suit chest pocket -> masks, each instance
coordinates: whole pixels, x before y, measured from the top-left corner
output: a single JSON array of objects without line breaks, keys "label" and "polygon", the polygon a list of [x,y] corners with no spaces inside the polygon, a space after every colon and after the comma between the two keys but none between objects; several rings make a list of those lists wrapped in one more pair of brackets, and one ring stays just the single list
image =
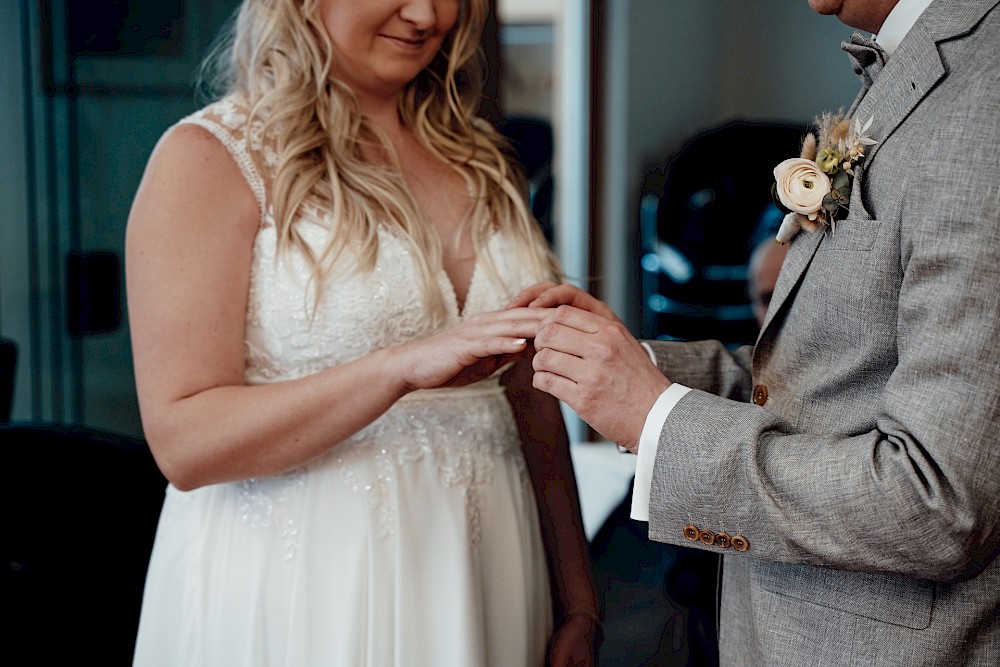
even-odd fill
[{"label": "suit chest pocket", "polygon": [[818,252],[838,250],[851,251],[869,251],[874,248],[881,226],[879,220],[872,219],[849,218],[836,222],[835,226],[825,231],[825,236],[818,248]]},{"label": "suit chest pocket", "polygon": [[884,343],[865,339],[865,331],[876,331],[880,337],[895,336],[895,321],[900,274],[898,252],[889,241],[886,225],[877,219],[849,218],[837,223],[836,230],[827,229],[800,283],[793,309],[801,309],[795,316],[806,340],[824,341],[825,354],[830,357],[856,352],[859,345]]},{"label": "suit chest pocket", "polygon": [[770,592],[807,603],[911,629],[925,629],[930,626],[935,590],[933,582],[881,574],[842,571],[794,564],[757,561],[752,568],[761,587]]}]

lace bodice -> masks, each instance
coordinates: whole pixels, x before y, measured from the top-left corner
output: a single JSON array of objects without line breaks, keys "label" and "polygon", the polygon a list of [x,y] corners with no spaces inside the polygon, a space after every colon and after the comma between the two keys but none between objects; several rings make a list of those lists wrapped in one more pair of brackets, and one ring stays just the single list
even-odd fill
[{"label": "lace bodice", "polygon": [[[247,114],[234,100],[224,99],[180,121],[207,128],[227,149],[241,170],[256,197],[262,220],[253,247],[245,335],[247,384],[263,384],[299,378],[387,347],[427,337],[436,332],[426,308],[412,245],[386,225],[378,227],[379,253],[373,272],[340,272],[325,285],[316,301],[310,265],[300,249],[278,254],[275,224],[267,194],[272,175],[258,172],[257,164],[272,170],[277,160],[259,121],[246,130]],[[525,480],[517,433],[497,375],[468,388],[420,391],[403,398],[378,419],[316,461],[290,473],[267,479],[252,479],[236,484],[243,521],[258,529],[276,531],[289,559],[297,552],[298,524],[291,508],[297,505],[310,476],[321,470],[332,470],[334,478],[368,500],[379,536],[393,534],[399,509],[388,499],[399,475],[419,464],[433,470],[442,486],[463,488],[472,543],[478,543],[479,489],[490,481],[497,456],[510,460]],[[447,309],[445,328],[478,313],[503,308],[513,294],[541,278],[515,262],[502,234],[494,234],[488,244],[501,284],[496,284],[479,264],[475,267],[464,306],[460,311],[453,286],[443,268],[435,275]],[[315,219],[303,217],[296,221],[300,237],[317,253],[325,246],[332,221],[318,214]]]},{"label": "lace bodice", "polygon": [[[300,251],[277,255],[276,232],[266,187],[271,175],[260,173],[255,165],[273,168],[277,161],[258,120],[246,131],[247,112],[232,99],[224,99],[180,121],[204,126],[226,146],[253,190],[261,213],[261,224],[255,243],[249,293],[246,333],[247,358],[246,381],[255,384],[298,378],[379,349],[425,337],[434,333],[422,296],[417,264],[411,259],[412,246],[387,226],[378,227],[379,253],[374,272],[343,275],[324,287],[320,301],[314,305],[314,286],[310,284],[311,268]],[[496,234],[490,239],[490,251],[504,285],[495,285],[481,265],[475,268],[464,306],[460,313],[454,288],[443,268],[436,276],[447,307],[446,327],[475,314],[504,307],[513,294],[541,278],[510,261],[503,236]],[[318,252],[325,244],[331,222],[320,215],[315,219],[300,218],[296,223],[303,240]]]}]

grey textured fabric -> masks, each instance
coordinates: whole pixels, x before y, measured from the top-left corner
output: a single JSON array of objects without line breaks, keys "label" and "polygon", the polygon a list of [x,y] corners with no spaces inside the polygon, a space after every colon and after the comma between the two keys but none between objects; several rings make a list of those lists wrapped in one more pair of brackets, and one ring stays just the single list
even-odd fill
[{"label": "grey textured fabric", "polygon": [[[1000,369],[1000,7],[997,0],[937,0],[930,5],[855,107],[857,119],[874,118],[869,134],[878,141],[854,183],[849,216],[832,229],[794,237],[757,345],[731,355],[718,344],[650,342],[663,373],[693,388],[672,411],[661,433],[650,496],[650,538],[725,553],[720,635],[722,664],[733,666],[1000,666]],[[689,541],[683,534],[686,525],[747,538],[747,552]],[[758,385],[768,390],[762,407],[750,401]]]},{"label": "grey textured fabric", "polygon": [[864,89],[870,88],[874,79],[878,76],[885,64],[886,56],[885,52],[874,40],[855,31],[848,42],[842,42],[842,48],[851,58],[852,66],[856,74],[861,78]]}]

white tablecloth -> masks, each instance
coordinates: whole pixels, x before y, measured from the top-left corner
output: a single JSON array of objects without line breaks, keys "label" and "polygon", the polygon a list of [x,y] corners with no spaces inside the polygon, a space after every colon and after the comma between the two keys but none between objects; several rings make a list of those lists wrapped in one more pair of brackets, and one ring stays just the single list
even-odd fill
[{"label": "white tablecloth", "polygon": [[627,494],[634,474],[637,457],[631,454],[622,453],[615,444],[607,441],[599,442],[573,442],[569,448],[579,491],[584,529],[588,540],[592,540],[611,512],[620,504]]}]

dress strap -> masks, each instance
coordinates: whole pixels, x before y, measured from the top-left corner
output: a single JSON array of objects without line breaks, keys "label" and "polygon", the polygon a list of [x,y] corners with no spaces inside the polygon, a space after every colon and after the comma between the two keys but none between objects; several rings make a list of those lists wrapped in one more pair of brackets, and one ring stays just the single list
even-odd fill
[{"label": "dress strap", "polygon": [[254,137],[260,133],[247,128],[247,110],[231,99],[226,98],[192,114],[180,120],[177,124],[190,124],[199,126],[210,132],[227,150],[238,166],[254,195],[261,217],[261,225],[265,225],[268,208],[265,181],[258,168],[252,152],[261,152],[261,146],[254,146]]}]

